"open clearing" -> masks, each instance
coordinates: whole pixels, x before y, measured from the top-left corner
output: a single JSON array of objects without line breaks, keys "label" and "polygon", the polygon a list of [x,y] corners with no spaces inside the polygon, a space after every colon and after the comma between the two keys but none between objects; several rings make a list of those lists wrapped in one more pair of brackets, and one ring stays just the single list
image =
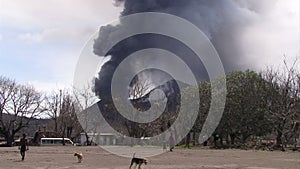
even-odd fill
[{"label": "open clearing", "polygon": [[[195,148],[196,149],[177,149],[173,152],[169,152],[156,156],[148,158],[150,162],[146,166],[142,166],[143,169],[213,169],[243,169],[269,169],[273,168],[296,169],[300,168],[300,152],[278,152],[258,151],[250,150],[246,151],[242,150],[215,150]],[[25,161],[21,161],[19,151],[17,147],[0,147],[0,168],[3,169],[72,169],[129,169],[130,158],[116,156],[98,147],[70,147],[58,146],[56,147],[31,147],[27,154]],[[84,159],[82,163],[77,163],[77,159],[73,155],[74,152],[83,152],[84,156]]]}]

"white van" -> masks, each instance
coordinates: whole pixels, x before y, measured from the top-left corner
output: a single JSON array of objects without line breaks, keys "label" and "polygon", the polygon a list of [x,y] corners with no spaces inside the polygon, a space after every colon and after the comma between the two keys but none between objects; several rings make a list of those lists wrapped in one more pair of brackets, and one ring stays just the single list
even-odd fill
[{"label": "white van", "polygon": [[42,145],[49,146],[58,146],[63,145],[63,139],[64,141],[66,146],[70,145],[75,146],[75,144],[68,138],[41,138],[41,145],[44,146]]}]

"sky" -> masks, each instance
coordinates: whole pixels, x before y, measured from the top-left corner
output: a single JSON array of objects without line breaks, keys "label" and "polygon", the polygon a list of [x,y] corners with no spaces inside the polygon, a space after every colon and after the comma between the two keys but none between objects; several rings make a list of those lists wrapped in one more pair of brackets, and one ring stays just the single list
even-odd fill
[{"label": "sky", "polygon": [[[86,43],[99,29],[101,25],[105,25],[117,19],[123,9],[122,6],[115,6],[113,0],[16,0],[0,0],[0,75],[14,79],[21,83],[29,83],[35,86],[39,90],[47,92],[58,89],[72,86],[74,73],[77,61],[82,49]],[[260,60],[260,62],[255,64],[252,68],[257,70],[261,70],[268,66],[276,66],[282,63],[283,55],[286,55],[289,61],[300,58],[299,42],[299,12],[300,0],[278,0],[275,6],[268,9],[267,14],[257,22],[247,28],[244,34],[244,49],[252,60]],[[245,62],[250,62],[250,60],[245,60]]]},{"label": "sky", "polygon": [[117,19],[123,7],[115,7],[112,0],[107,0],[48,0],[42,1],[38,0],[0,0],[0,75],[14,79],[21,83],[29,83],[33,85],[38,89],[46,92],[62,88],[68,88],[72,86],[73,76],[77,60],[83,47],[89,38],[99,30],[100,26]]}]

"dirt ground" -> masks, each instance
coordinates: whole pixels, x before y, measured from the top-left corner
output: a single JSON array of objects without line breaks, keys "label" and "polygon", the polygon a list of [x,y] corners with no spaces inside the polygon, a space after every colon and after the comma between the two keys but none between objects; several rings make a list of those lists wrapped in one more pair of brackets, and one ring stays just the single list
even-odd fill
[{"label": "dirt ground", "polygon": [[[193,149],[177,149],[173,152],[169,152],[149,158],[149,162],[147,166],[142,166],[142,169],[224,169],[269,169],[273,168],[294,169],[300,169],[300,152],[278,152],[256,151],[250,150],[246,151],[240,150],[214,150],[195,148]],[[0,147],[0,169],[128,169],[129,167],[130,159],[114,155],[106,151],[99,147],[66,147],[61,146],[57,147],[31,147],[27,154],[25,161],[22,161],[17,147],[13,147],[9,148],[5,147]],[[74,152],[83,152],[84,156],[84,159],[82,163],[77,163],[77,159],[73,155]]]}]

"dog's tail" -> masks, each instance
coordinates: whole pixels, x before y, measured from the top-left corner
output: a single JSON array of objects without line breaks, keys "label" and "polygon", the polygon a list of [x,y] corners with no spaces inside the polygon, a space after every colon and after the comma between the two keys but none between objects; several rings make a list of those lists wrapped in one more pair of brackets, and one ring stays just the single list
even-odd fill
[{"label": "dog's tail", "polygon": [[134,151],[133,156],[134,159],[136,153]]}]

